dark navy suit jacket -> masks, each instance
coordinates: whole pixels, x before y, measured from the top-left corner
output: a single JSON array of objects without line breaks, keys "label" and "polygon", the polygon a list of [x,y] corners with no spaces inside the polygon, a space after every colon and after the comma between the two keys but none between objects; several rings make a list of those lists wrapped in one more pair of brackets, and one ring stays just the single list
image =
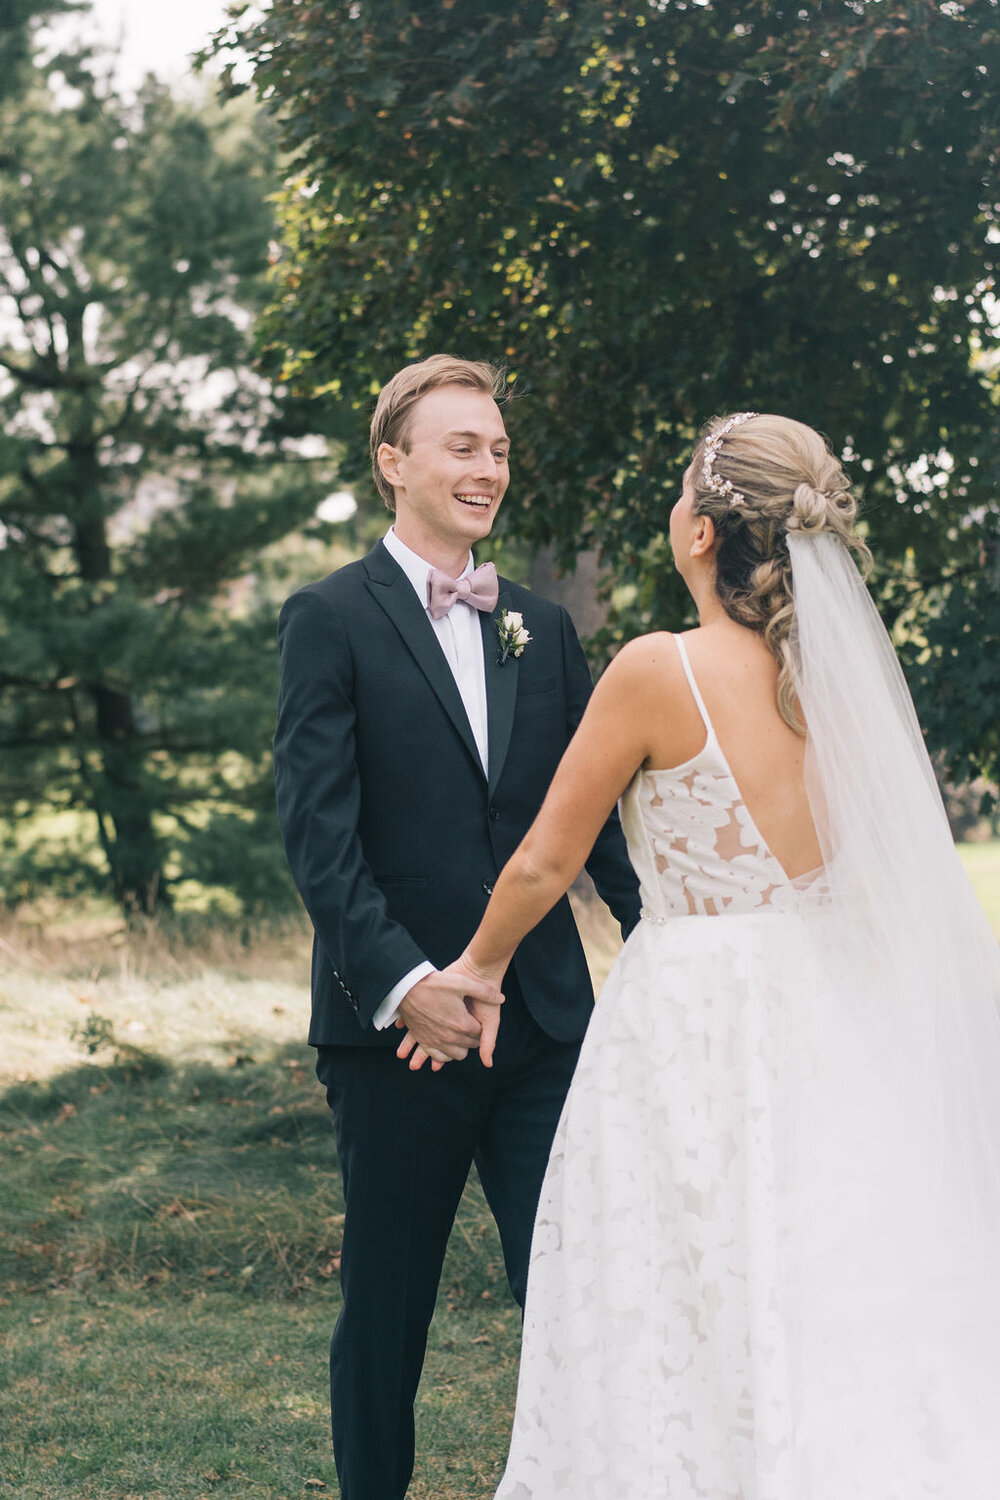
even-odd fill
[{"label": "dark navy suit jacket", "polygon": [[[484,774],[459,690],[424,610],[407,578],[380,541],[367,557],[292,595],[278,621],[281,681],[274,751],[278,812],[290,867],[314,927],[311,1044],[397,1045],[397,1031],[376,1032],[371,1017],[393,986],[424,959],[441,968],[461,953],[480,921],[495,879],[535,816],[592,689],[589,669],[569,618],[564,609],[502,578],[496,613],[481,615],[488,705],[489,778]],[[565,897],[521,943],[513,963],[529,1012],[549,1035],[561,1041],[581,1038],[592,1010],[593,996],[583,949]],[[603,828],[586,865],[598,890],[627,933],[639,918],[638,890],[615,814]],[[503,609],[519,610],[533,639],[520,657],[499,662],[498,618]]]}]

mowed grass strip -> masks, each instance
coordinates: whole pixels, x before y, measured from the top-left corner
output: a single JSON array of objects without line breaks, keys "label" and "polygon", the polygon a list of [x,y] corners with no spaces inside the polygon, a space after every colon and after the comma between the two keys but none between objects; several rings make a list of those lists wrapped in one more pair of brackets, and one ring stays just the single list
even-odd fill
[{"label": "mowed grass strip", "polygon": [[[235,1495],[260,1500],[289,1500],[307,1493],[338,1495],[329,1448],[326,1352],[335,1299],[327,1297],[255,1300],[217,1289],[176,1298],[120,1293],[111,1299],[65,1292],[32,1311],[0,1307],[0,1426],[3,1432],[0,1486],[6,1500],[183,1500]],[[415,1500],[473,1500],[491,1495],[502,1470],[515,1374],[516,1313],[449,1311],[446,1304],[438,1312],[418,1412],[418,1467],[411,1493]]]}]

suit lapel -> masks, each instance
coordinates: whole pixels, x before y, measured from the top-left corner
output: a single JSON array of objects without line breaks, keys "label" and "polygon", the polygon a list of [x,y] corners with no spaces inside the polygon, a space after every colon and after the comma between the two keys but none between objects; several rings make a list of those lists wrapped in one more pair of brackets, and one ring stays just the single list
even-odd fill
[{"label": "suit lapel", "polygon": [[[368,590],[396,627],[404,643],[431,686],[478,767],[482,769],[478,751],[466,711],[452,673],[428,618],[407,578],[380,541],[365,560]],[[493,733],[491,724],[489,750],[491,765],[493,752]],[[487,662],[487,681],[490,675]]]},{"label": "suit lapel", "polygon": [[508,654],[506,662],[500,666],[499,621],[509,602],[509,594],[501,592],[493,615],[482,614],[480,619],[483,638],[488,720],[488,788],[491,796],[499,781],[509,746],[515,710],[519,667],[518,658]]}]

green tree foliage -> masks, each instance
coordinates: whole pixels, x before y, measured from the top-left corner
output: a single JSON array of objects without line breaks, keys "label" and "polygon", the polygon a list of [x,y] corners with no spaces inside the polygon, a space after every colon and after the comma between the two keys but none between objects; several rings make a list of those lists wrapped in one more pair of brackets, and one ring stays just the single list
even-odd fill
[{"label": "green tree foliage", "polygon": [[[252,111],[181,104],[150,79],[134,104],[122,102],[80,54],[31,73],[0,107],[0,406],[5,434],[0,443],[0,798],[9,821],[6,895],[16,897],[25,826],[45,811],[84,810],[96,823],[104,865],[94,873],[127,910],[149,911],[169,902],[176,882],[188,879],[231,887],[251,906],[265,906],[282,865],[273,839],[268,748],[273,710],[273,604],[249,576],[263,550],[311,516],[329,478],[296,440],[295,414],[250,366],[251,324],[262,298],[272,220],[266,197],[273,184],[271,150]],[[88,866],[62,848],[51,869],[80,879]],[[38,876],[38,849],[26,862]]]},{"label": "green tree foliage", "polygon": [[30,67],[32,24],[74,8],[74,0],[4,0],[0,12],[0,98],[17,87],[25,70]]},{"label": "green tree foliage", "polygon": [[[782,411],[820,427],[847,456],[862,490],[888,616],[907,620],[925,704],[958,685],[964,667],[926,624],[979,569],[983,543],[997,533],[996,347],[993,297],[1000,125],[998,0],[935,4],[817,0],[611,0],[334,0],[321,6],[275,0],[261,22],[239,21],[219,35],[218,51],[239,44],[254,64],[256,88],[277,113],[295,168],[282,200],[285,248],[265,337],[272,370],[333,397],[360,477],[369,394],[399,363],[438,348],[505,360],[521,397],[511,413],[516,473],[503,524],[532,544],[555,538],[567,563],[581,546],[600,546],[633,602],[616,631],[677,621],[684,606],[669,564],[666,518],[699,425],[712,413],[747,407]],[[986,729],[997,721],[997,699],[982,707],[961,754],[996,768]],[[979,579],[973,638],[996,585]],[[949,715],[941,710],[938,744],[949,745]]]}]

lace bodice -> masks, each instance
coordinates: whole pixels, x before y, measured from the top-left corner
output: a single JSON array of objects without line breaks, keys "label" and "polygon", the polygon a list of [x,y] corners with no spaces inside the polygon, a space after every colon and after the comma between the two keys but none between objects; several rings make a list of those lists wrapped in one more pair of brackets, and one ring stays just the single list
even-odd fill
[{"label": "lace bodice", "polygon": [[676,767],[638,772],[621,800],[621,820],[628,842],[630,857],[640,882],[644,917],[658,921],[677,916],[739,914],[770,908],[787,911],[797,905],[804,891],[813,887],[817,871],[790,881],[756,828],[723,753],[689,663],[683,639],[676,636],[680,659],[707,732],[706,743],[694,757]]}]

